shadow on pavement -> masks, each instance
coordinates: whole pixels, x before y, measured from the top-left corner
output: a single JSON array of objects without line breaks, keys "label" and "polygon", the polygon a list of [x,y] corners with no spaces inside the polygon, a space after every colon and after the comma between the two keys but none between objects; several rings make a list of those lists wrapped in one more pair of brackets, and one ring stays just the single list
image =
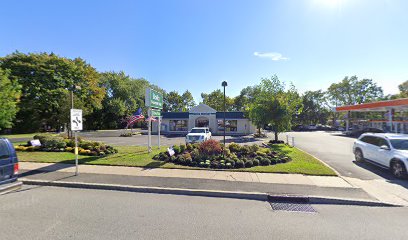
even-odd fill
[{"label": "shadow on pavement", "polygon": [[380,176],[390,183],[399,185],[407,189],[408,189],[408,180],[407,178],[403,179],[399,179],[394,177],[388,170],[374,165],[367,162],[359,162],[353,161],[354,164],[371,172],[375,173],[375,174]]}]

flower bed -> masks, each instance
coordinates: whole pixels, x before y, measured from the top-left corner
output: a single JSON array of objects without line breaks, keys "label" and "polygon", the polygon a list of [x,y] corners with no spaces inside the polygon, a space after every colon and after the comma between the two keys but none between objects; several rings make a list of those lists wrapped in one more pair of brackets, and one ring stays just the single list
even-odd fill
[{"label": "flower bed", "polygon": [[207,168],[222,169],[245,168],[249,168],[255,166],[264,166],[285,163],[291,160],[290,158],[282,153],[279,153],[268,148],[261,147],[255,144],[251,145],[240,145],[236,143],[230,143],[225,150],[225,156],[223,155],[224,149],[218,141],[214,140],[208,140],[200,144],[175,145],[172,149],[174,150],[174,155],[170,156],[169,151],[162,152],[154,156],[153,159],[167,162],[171,162],[175,164],[189,166]]},{"label": "flower bed", "polygon": [[[33,139],[37,139],[41,142],[41,146],[32,146],[29,140],[27,144],[14,147],[18,151],[35,151],[58,152],[75,152],[75,140],[67,137],[61,136],[57,136],[49,134],[42,134],[38,135],[34,135]],[[118,153],[117,149],[100,142],[83,140],[82,138],[78,137],[78,154],[82,155],[99,156],[104,156],[110,154]]]}]

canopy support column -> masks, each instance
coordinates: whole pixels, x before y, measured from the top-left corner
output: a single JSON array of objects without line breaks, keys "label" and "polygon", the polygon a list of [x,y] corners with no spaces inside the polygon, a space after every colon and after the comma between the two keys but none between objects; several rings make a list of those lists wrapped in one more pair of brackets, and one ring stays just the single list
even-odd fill
[{"label": "canopy support column", "polygon": [[350,111],[347,112],[346,121],[346,132],[350,131],[349,130],[349,123],[350,115]]},{"label": "canopy support column", "polygon": [[393,132],[393,118],[392,109],[389,109],[388,112],[388,121],[390,132]]}]

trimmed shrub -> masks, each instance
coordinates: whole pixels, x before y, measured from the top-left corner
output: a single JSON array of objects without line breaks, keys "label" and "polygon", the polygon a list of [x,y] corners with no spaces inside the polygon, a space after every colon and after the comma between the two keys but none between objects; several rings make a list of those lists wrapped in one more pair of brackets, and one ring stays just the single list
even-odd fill
[{"label": "trimmed shrub", "polygon": [[260,151],[264,152],[265,154],[270,155],[271,153],[271,149],[267,148],[260,148]]},{"label": "trimmed shrub", "polygon": [[182,144],[180,144],[180,153],[184,152],[186,149],[186,145]]},{"label": "trimmed shrub", "polygon": [[245,166],[243,161],[241,160],[239,160],[235,162],[235,168],[243,168]]},{"label": "trimmed shrub", "polygon": [[193,162],[191,158],[186,158],[185,161],[185,165],[190,166],[191,166]]},{"label": "trimmed shrub", "polygon": [[67,152],[71,152],[75,149],[72,147],[66,147],[65,150]]},{"label": "trimmed shrub", "polygon": [[184,153],[183,156],[185,160],[189,160],[191,162],[192,161],[192,157],[190,153],[186,152],[188,153]]},{"label": "trimmed shrub", "polygon": [[192,151],[194,148],[192,144],[188,143],[186,146],[186,148],[188,151]]},{"label": "trimmed shrub", "polygon": [[231,152],[239,152],[241,150],[241,146],[238,144],[233,142],[229,144],[228,147]]},{"label": "trimmed shrub", "polygon": [[250,145],[249,148],[249,149],[251,153],[256,152],[261,148],[256,144],[252,144],[254,145]]},{"label": "trimmed shrub", "polygon": [[260,165],[260,161],[258,159],[254,159],[253,162],[253,166],[259,166]]},{"label": "trimmed shrub", "polygon": [[253,165],[253,161],[251,160],[249,160],[245,162],[245,167],[247,168],[251,168]]},{"label": "trimmed shrub", "polygon": [[231,159],[226,159],[226,164],[230,164],[231,166],[232,169],[235,165],[235,161]]},{"label": "trimmed shrub", "polygon": [[228,161],[225,165],[226,168],[229,169],[233,168],[233,165],[229,162]]},{"label": "trimmed shrub", "polygon": [[260,165],[265,166],[267,166],[271,164],[271,161],[270,160],[266,158],[262,158],[260,161]]},{"label": "trimmed shrub", "polygon": [[274,140],[270,140],[269,143],[272,144],[284,144],[284,141],[280,140],[276,141]]},{"label": "trimmed shrub", "polygon": [[259,156],[263,157],[267,156],[267,154],[261,151],[257,151],[256,154]]},{"label": "trimmed shrub", "polygon": [[174,144],[173,149],[176,154],[182,153],[181,152],[180,146],[175,145]]},{"label": "trimmed shrub", "polygon": [[244,155],[248,155],[250,152],[249,146],[247,145],[245,145],[241,147],[241,151],[240,152]]},{"label": "trimmed shrub", "polygon": [[185,160],[185,158],[181,155],[180,155],[176,157],[176,163],[184,164]]},{"label": "trimmed shrub", "polygon": [[201,153],[206,155],[208,156],[217,155],[222,153],[222,149],[220,143],[217,141],[213,139],[211,139],[206,141],[205,141],[200,144],[199,149]]}]

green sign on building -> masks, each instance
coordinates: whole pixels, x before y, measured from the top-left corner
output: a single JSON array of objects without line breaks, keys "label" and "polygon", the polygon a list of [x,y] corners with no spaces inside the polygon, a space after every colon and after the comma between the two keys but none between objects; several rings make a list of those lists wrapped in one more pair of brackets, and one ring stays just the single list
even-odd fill
[{"label": "green sign on building", "polygon": [[160,93],[156,91],[149,88],[147,90],[146,88],[145,104],[146,106],[151,108],[162,109],[163,107],[163,95]]}]

